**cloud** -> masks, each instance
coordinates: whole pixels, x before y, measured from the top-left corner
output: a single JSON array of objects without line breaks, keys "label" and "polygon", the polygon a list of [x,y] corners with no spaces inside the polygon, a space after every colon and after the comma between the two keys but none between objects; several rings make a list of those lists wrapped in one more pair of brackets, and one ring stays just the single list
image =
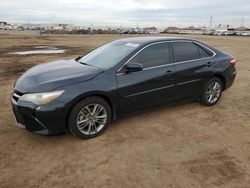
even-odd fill
[{"label": "cloud", "polygon": [[138,23],[142,26],[154,25],[159,27],[163,27],[171,25],[181,25],[185,26],[190,25],[208,25],[209,17],[213,15],[215,24],[231,24],[237,26],[241,24],[241,18],[244,17],[246,25],[250,26],[249,18],[250,16],[250,4],[249,0],[226,0],[213,0],[207,1],[195,0],[191,1],[181,0],[156,0],[152,1],[144,0],[124,0],[120,1],[112,0],[59,0],[8,0],[10,1],[5,0],[0,3],[0,19],[14,22],[55,23],[63,22],[84,25],[92,23],[102,25],[108,24],[111,25],[130,25],[134,26]]}]

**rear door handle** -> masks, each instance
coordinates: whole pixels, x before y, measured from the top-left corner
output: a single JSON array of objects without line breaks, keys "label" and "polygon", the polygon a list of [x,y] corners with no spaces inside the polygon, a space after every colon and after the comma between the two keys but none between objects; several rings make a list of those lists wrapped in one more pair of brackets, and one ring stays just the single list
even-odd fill
[{"label": "rear door handle", "polygon": [[172,75],[174,73],[170,70],[167,70],[165,74],[166,77],[167,75],[167,77]]},{"label": "rear door handle", "polygon": [[211,67],[212,65],[211,61],[210,63],[209,61],[207,64],[208,67]]}]

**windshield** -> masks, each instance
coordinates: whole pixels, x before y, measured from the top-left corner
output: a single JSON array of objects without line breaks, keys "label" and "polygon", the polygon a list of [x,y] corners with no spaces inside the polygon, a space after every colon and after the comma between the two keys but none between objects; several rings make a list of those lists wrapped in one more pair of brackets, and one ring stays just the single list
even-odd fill
[{"label": "windshield", "polygon": [[91,52],[81,58],[80,58],[78,62],[92,66],[99,67],[99,68],[108,69],[115,66],[116,65],[128,55],[137,48],[139,47],[139,44],[133,43],[123,42],[119,41],[115,41],[102,46]]}]

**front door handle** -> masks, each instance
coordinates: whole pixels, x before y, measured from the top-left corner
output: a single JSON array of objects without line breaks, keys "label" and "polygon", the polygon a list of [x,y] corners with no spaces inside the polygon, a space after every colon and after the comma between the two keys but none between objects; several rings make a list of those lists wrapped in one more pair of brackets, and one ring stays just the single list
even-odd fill
[{"label": "front door handle", "polygon": [[167,74],[172,74],[172,71],[171,70],[167,70],[166,73]]}]

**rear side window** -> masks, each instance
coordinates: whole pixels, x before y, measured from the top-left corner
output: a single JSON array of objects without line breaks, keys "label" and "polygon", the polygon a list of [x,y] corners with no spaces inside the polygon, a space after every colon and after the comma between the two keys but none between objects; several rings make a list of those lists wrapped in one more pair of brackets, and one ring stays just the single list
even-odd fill
[{"label": "rear side window", "polygon": [[170,62],[170,58],[169,43],[162,43],[158,44],[155,44],[148,47],[147,47],[137,54],[131,61],[132,62],[134,62],[142,64],[144,68],[146,68],[163,65],[171,63]]},{"label": "rear side window", "polygon": [[202,58],[211,57],[212,55],[212,53],[200,46],[191,42],[175,42],[174,44],[173,42],[174,58],[175,62],[178,62],[192,60]]},{"label": "rear side window", "polygon": [[200,58],[204,58],[212,56],[211,55],[211,53],[210,53],[206,50],[201,47],[197,47],[199,48],[199,52]]},{"label": "rear side window", "polygon": [[191,42],[174,42],[173,45],[174,54],[174,58],[175,62],[188,61],[188,60],[199,59],[199,47],[193,43]]}]

